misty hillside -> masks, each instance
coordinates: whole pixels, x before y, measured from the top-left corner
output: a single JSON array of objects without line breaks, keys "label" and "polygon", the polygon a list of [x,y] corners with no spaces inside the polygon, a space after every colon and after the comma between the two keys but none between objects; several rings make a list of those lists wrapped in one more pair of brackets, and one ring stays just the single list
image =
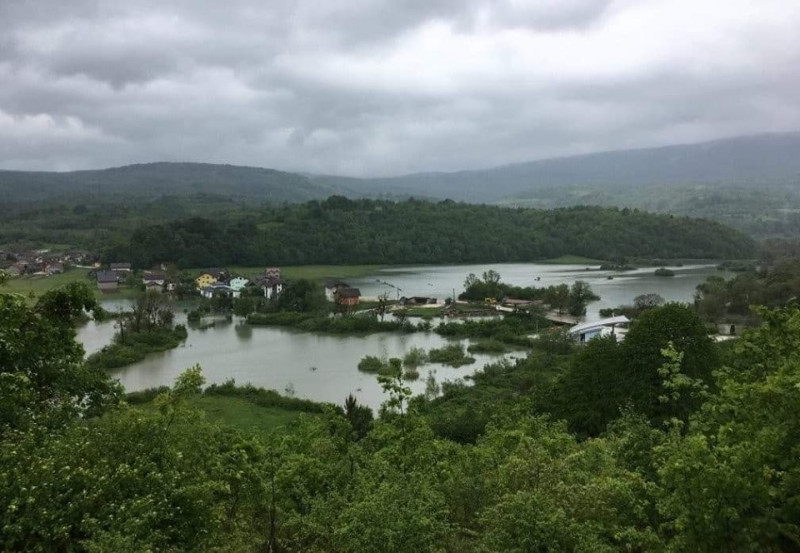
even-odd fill
[{"label": "misty hillside", "polygon": [[723,185],[800,184],[800,133],[748,136],[702,143],[633,150],[606,152],[523,163],[480,170],[445,173],[423,173],[382,179],[350,179],[339,177],[316,177],[312,181],[321,184],[334,184],[364,193],[376,190],[390,190],[396,194],[420,194],[472,202],[494,202],[513,197],[536,197],[541,190],[547,198],[565,187],[579,187],[594,194],[623,189],[672,185]]},{"label": "misty hillside", "polygon": [[155,198],[164,195],[193,195],[202,193],[272,201],[303,201],[332,195],[448,198],[461,201],[494,203],[514,199],[543,201],[542,208],[579,202],[604,204],[615,201],[617,193],[624,191],[624,199],[629,199],[629,190],[642,190],[649,195],[662,186],[698,186],[706,188],[735,187],[760,190],[762,185],[789,186],[800,184],[800,133],[749,136],[703,143],[600,153],[551,159],[478,170],[447,173],[423,173],[387,178],[355,178],[338,176],[306,175],[262,168],[200,163],[155,163],[131,165],[117,168],[59,173],[47,172],[0,171],[0,194],[6,201],[19,202],[83,195]]},{"label": "misty hillside", "polygon": [[162,163],[131,165],[117,168],[59,173],[43,172],[0,171],[0,197],[10,202],[23,202],[62,198],[67,199],[86,196],[98,198],[134,198],[151,199],[167,195],[178,196],[205,194],[278,202],[288,201],[292,202],[324,197],[336,192],[322,185],[311,183],[307,177],[297,174],[262,168],[196,163]]}]

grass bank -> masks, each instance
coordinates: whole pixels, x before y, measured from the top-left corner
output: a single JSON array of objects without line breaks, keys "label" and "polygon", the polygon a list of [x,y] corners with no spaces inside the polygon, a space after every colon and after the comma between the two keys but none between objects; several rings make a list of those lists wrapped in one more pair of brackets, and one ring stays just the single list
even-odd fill
[{"label": "grass bank", "polygon": [[[265,433],[285,429],[301,416],[318,416],[324,412],[325,404],[303,399],[284,396],[275,391],[255,387],[251,385],[237,386],[233,380],[221,384],[209,386],[199,395],[190,399],[190,405],[204,413],[209,420],[250,434]],[[136,408],[147,410],[156,408],[153,401],[158,394],[169,388],[161,387],[130,393],[126,397],[127,401]]]},{"label": "grass bank", "polygon": [[40,275],[27,275],[8,279],[2,292],[18,293],[33,299],[55,288],[76,282],[85,283],[92,288],[97,299],[131,299],[140,293],[140,290],[124,286],[113,292],[103,292],[96,288],[96,282],[88,276],[90,269],[84,268],[73,268],[63,273],[50,276]]},{"label": "grass bank", "polygon": [[187,337],[187,329],[182,325],[178,325],[173,328],[162,328],[136,333],[126,334],[124,341],[116,333],[113,343],[92,354],[85,360],[88,366],[105,369],[119,368],[143,360],[147,354],[173,349],[181,344]]}]

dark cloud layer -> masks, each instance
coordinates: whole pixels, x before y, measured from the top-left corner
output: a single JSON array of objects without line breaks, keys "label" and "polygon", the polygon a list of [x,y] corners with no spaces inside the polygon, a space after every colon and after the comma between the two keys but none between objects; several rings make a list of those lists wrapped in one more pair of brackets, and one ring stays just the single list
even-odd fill
[{"label": "dark cloud layer", "polygon": [[59,170],[98,167],[159,160],[226,162],[326,173],[383,175],[417,171],[473,168],[557,155],[709,139],[747,133],[800,129],[800,4],[783,0],[513,0],[359,0],[320,2],[304,0],[243,1],[198,0],[119,2],[87,0],[0,1],[0,168]]}]

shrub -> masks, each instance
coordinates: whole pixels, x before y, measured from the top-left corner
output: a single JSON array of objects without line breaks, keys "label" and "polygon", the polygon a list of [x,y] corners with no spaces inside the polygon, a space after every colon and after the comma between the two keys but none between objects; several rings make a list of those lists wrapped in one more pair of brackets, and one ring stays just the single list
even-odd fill
[{"label": "shrub", "polygon": [[470,364],[475,362],[474,358],[466,356],[463,345],[459,343],[455,343],[446,346],[442,348],[429,350],[429,361],[439,363],[454,367]]},{"label": "shrub", "polygon": [[383,367],[386,363],[385,361],[375,356],[368,355],[361,359],[358,364],[358,370],[363,372],[374,373],[379,373]]},{"label": "shrub", "polygon": [[469,353],[482,353],[499,354],[507,351],[507,347],[502,341],[492,338],[483,339],[469,345],[468,350]]},{"label": "shrub", "polygon": [[425,350],[421,348],[413,347],[407,351],[403,358],[403,366],[413,368],[415,368],[425,364],[428,360],[428,356]]},{"label": "shrub", "polygon": [[417,380],[420,376],[418,371],[410,368],[405,370],[403,374],[403,378],[406,380]]}]

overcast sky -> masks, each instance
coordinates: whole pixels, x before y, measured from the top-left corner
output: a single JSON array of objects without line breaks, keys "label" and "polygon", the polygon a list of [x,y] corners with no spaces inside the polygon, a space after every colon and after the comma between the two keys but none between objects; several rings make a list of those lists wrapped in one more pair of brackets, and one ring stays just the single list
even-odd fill
[{"label": "overcast sky", "polygon": [[752,133],[800,130],[800,0],[250,0],[107,0],[0,0],[0,168],[51,170],[97,168],[149,161],[203,161],[347,175],[388,175],[418,171],[469,169],[574,153],[687,142]]}]

